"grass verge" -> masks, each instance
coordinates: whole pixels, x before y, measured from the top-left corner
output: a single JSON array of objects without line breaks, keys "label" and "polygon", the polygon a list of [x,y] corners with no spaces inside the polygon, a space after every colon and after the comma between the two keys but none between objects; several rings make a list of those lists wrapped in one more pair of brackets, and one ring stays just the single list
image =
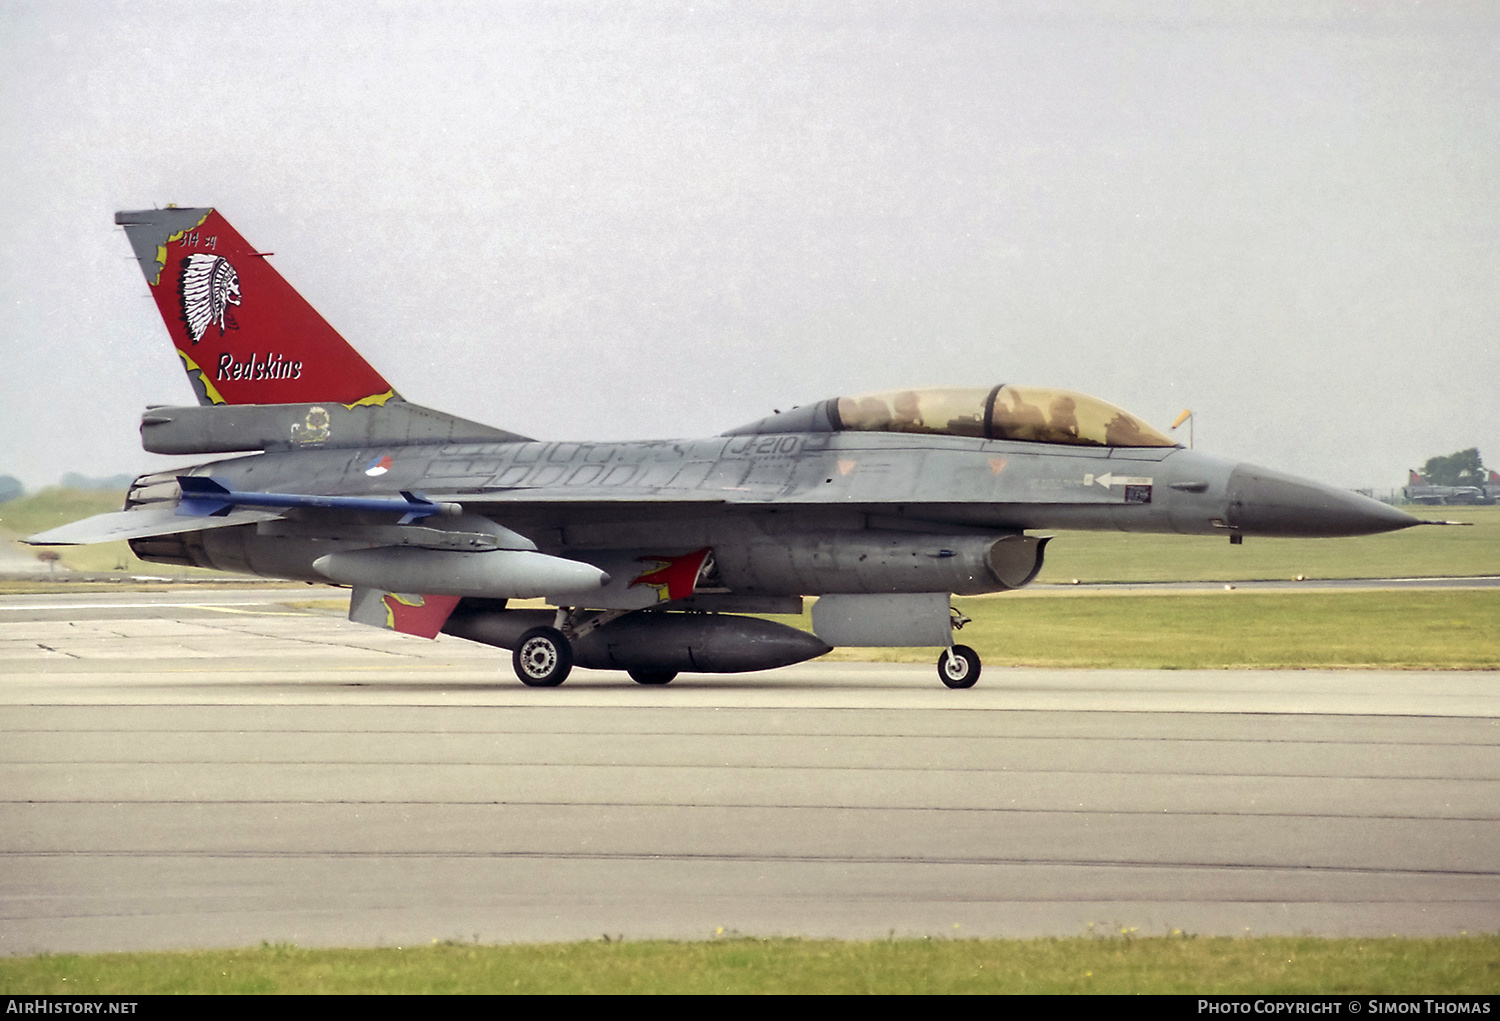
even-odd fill
[{"label": "grass verge", "polygon": [[[972,621],[956,638],[976,650],[986,666],[1170,669],[1500,669],[1500,590],[1343,591],[1254,593],[1239,591],[1118,595],[1069,593],[1032,598],[985,597],[953,600]],[[926,662],[936,659],[932,649],[837,649],[826,658],[847,661]],[[809,615],[789,621],[810,629]]]},{"label": "grass verge", "polygon": [[436,943],[422,947],[319,951],[275,944],[242,950],[139,954],[65,955],[0,959],[0,991],[9,994],[473,994],[734,994],[738,993],[909,994],[974,993],[1055,994],[1492,994],[1500,989],[1500,937],[1487,935],[1429,939],[1201,938],[1184,935],[1140,938],[1129,932],[1112,938],[840,941],[730,938],[699,942],[619,941],[513,946]]},{"label": "grass verge", "polygon": [[1500,506],[1490,507],[1406,507],[1415,517],[1467,522],[1466,527],[1418,527],[1370,536],[1335,539],[1248,539],[1234,547],[1225,538],[1100,532],[1055,532],[1039,580],[1044,583],[1120,581],[1230,581],[1263,579],[1322,578],[1468,577],[1500,574]]}]

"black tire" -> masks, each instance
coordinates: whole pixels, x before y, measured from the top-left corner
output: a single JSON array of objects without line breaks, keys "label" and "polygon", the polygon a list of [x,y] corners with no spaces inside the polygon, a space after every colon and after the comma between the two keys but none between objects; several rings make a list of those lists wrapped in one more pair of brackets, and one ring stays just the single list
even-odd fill
[{"label": "black tire", "polygon": [[524,685],[536,687],[550,687],[560,685],[570,673],[573,663],[573,656],[570,643],[560,631],[550,627],[537,627],[523,633],[513,652],[513,666],[517,676]]},{"label": "black tire", "polygon": [[677,675],[677,671],[639,669],[633,668],[627,671],[629,676],[637,683],[645,685],[664,685],[671,682]]},{"label": "black tire", "polygon": [[954,645],[950,654],[947,650],[940,654],[937,664],[938,674],[943,683],[951,689],[962,689],[971,687],[978,681],[981,671],[981,666],[979,657],[972,648],[964,645]]}]

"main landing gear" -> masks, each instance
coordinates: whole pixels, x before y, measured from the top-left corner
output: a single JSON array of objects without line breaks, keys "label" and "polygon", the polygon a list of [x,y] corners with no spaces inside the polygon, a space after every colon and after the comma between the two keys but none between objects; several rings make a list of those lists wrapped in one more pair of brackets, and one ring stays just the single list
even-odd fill
[{"label": "main landing gear", "polygon": [[[625,611],[608,611],[580,614],[564,607],[558,611],[554,626],[535,627],[523,633],[513,649],[512,660],[516,675],[525,685],[535,687],[552,687],[560,685],[568,676],[574,664],[573,640],[623,615]],[[629,676],[637,683],[656,686],[668,684],[678,675],[676,670],[638,667],[628,669]]]},{"label": "main landing gear", "polygon": [[573,666],[573,655],[571,645],[561,631],[551,627],[536,627],[524,633],[513,650],[513,666],[518,677],[526,686],[541,687],[558,686],[566,679]]}]

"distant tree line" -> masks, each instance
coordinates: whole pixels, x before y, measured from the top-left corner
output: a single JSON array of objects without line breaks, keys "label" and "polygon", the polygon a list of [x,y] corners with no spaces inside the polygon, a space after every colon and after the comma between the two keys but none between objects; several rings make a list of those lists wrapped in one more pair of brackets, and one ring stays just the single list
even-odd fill
[{"label": "distant tree line", "polygon": [[[126,490],[132,483],[134,476],[127,474],[105,477],[92,477],[73,472],[69,472],[62,476],[58,485],[66,489],[103,490]],[[7,475],[0,475],[0,505],[26,495],[24,484],[17,478]]]},{"label": "distant tree line", "polygon": [[135,476],[130,474],[126,474],[104,477],[92,477],[73,472],[69,472],[62,476],[60,484],[63,488],[95,490],[126,490],[134,480]]},{"label": "distant tree line", "polygon": [[1421,473],[1426,481],[1431,485],[1483,487],[1488,480],[1489,470],[1485,468],[1477,448],[1469,448],[1449,455],[1430,458],[1422,467]]}]

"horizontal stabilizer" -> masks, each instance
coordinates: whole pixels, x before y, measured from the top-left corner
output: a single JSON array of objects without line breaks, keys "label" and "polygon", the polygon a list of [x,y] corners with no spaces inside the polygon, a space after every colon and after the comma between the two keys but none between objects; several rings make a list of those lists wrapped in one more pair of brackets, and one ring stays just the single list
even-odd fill
[{"label": "horizontal stabilizer", "polygon": [[178,515],[201,517],[221,516],[236,506],[333,509],[353,512],[357,511],[401,513],[400,523],[405,524],[439,514],[455,516],[462,512],[458,504],[438,503],[404,490],[398,497],[358,497],[311,494],[246,492],[233,490],[220,480],[204,476],[177,476],[183,498],[176,511]]},{"label": "horizontal stabilizer", "polygon": [[296,450],[398,446],[423,443],[492,443],[520,441],[527,438],[406,402],[389,402],[383,406],[327,404],[223,405],[149,408],[143,415],[141,426],[142,445],[148,452],[181,455],[259,450]]},{"label": "horizontal stabilizer", "polygon": [[98,515],[31,536],[24,541],[32,545],[76,545],[168,535],[200,530],[256,523],[281,517],[283,510],[255,509],[232,510],[220,516],[186,521],[171,507],[158,506],[144,509],[126,510]]}]

